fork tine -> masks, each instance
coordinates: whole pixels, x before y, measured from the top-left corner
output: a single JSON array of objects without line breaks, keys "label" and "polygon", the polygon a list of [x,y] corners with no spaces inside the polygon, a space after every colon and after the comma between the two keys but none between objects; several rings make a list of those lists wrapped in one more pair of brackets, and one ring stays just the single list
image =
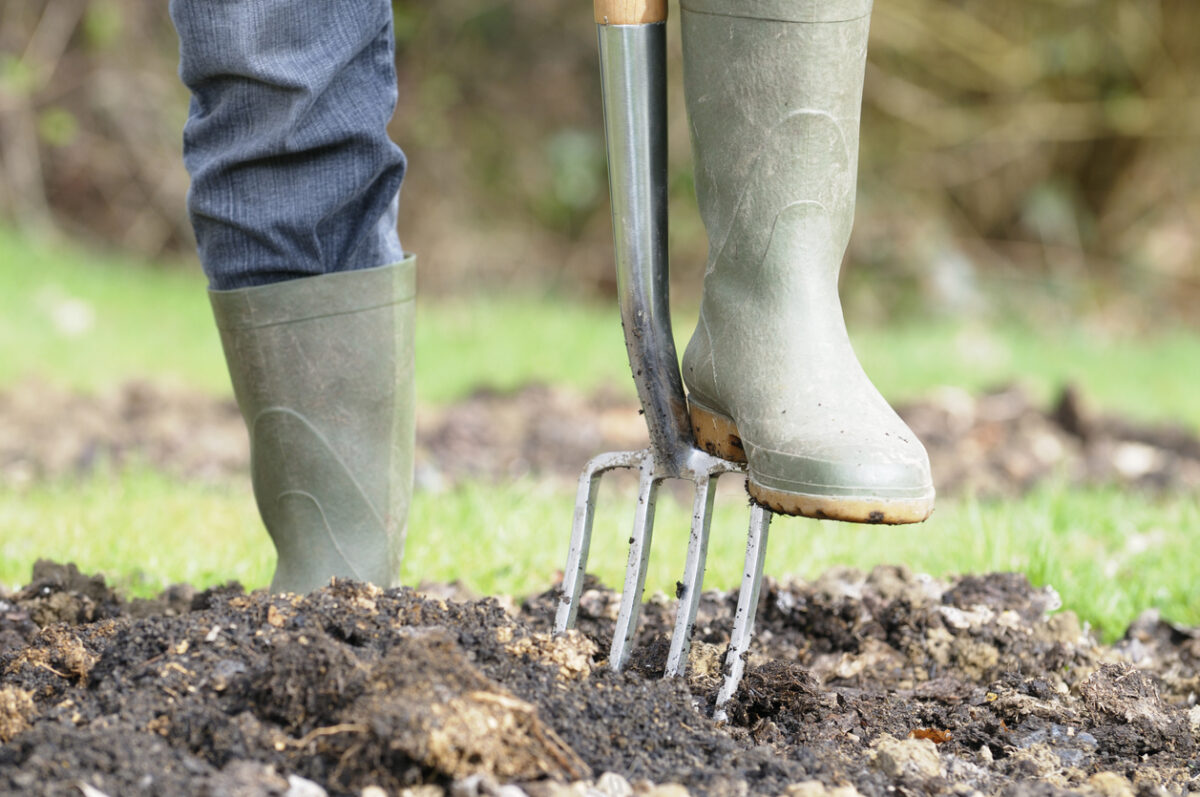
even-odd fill
[{"label": "fork tine", "polygon": [[560,602],[557,608],[554,632],[560,633],[574,626],[589,552],[596,503],[602,470],[595,467],[594,459],[580,476],[577,493],[567,565],[564,572]]},{"label": "fork tine", "polygon": [[716,476],[710,474],[696,479],[696,490],[694,499],[691,531],[684,573],[681,583],[683,593],[678,595],[678,609],[664,676],[674,677],[683,675],[686,671],[691,638],[702,590],[715,493]]},{"label": "fork tine", "polygon": [[622,669],[628,658],[630,644],[636,632],[651,545],[657,492],[662,478],[655,473],[655,463],[652,456],[643,461],[640,471],[639,494],[621,602],[609,656],[610,667],[615,671]]},{"label": "fork tine", "polygon": [[744,657],[752,636],[763,574],[765,557],[772,512],[758,505],[752,504],[744,570],[729,648],[725,664],[726,678],[717,696],[714,717],[717,721],[724,721],[728,718],[723,708],[736,690],[744,670]]},{"label": "fork tine", "polygon": [[601,476],[610,470],[633,468],[640,468],[647,458],[647,450],[609,452],[595,456],[585,465],[578,484],[567,563],[564,571],[555,621],[555,633],[561,633],[575,625],[590,547],[596,505]]}]

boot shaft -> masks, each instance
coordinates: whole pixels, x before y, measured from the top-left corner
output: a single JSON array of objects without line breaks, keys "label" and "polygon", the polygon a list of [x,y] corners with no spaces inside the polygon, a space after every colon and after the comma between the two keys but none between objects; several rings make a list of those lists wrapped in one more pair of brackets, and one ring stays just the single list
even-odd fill
[{"label": "boot shaft", "polygon": [[[413,300],[415,293],[415,271],[411,260],[375,269],[340,272],[240,290],[209,292],[239,407],[253,433],[254,422],[264,411],[281,407],[294,407],[313,423],[359,478],[368,480],[393,468],[396,450],[409,450],[413,410]],[[353,422],[351,407],[364,418],[386,418],[392,421],[384,432],[390,444],[377,446],[381,430]]]},{"label": "boot shaft", "polygon": [[[861,101],[872,0],[682,0],[682,21],[685,91],[695,162],[695,180],[700,212],[710,239],[709,272],[726,246],[737,246],[740,259],[761,259],[771,236],[770,220],[793,203],[816,202],[827,211],[833,230],[833,249],[844,252],[853,222]],[[754,224],[738,223],[738,219],[754,219]]]},{"label": "boot shaft", "polygon": [[259,511],[280,555],[272,589],[305,592],[327,583],[331,576],[350,577],[390,587],[397,581],[412,485],[414,436],[413,326],[415,265],[412,258],[392,266],[335,273],[258,287],[210,293],[237,401],[250,433],[252,478]]}]

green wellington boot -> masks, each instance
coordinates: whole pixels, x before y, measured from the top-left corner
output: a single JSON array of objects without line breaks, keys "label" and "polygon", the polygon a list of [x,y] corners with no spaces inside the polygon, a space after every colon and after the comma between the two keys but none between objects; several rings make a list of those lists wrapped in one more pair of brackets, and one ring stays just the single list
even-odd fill
[{"label": "green wellington boot", "polygon": [[329,583],[331,577],[348,577],[390,587],[397,582],[412,486],[414,435],[413,328],[415,257],[400,263],[368,270],[346,271],[246,289],[209,292],[238,403],[250,433],[252,481],[259,511],[279,554],[271,591],[307,592]]},{"label": "green wellington boot", "polygon": [[928,458],[922,445],[870,382],[849,344],[837,289],[840,266],[850,235],[854,213],[860,113],[871,0],[681,0],[685,90],[692,133],[698,201],[710,244],[699,323],[682,360],[697,444],[716,455],[748,463],[748,489],[755,500],[777,512],[860,522],[902,523],[923,521],[932,511],[934,496]]}]

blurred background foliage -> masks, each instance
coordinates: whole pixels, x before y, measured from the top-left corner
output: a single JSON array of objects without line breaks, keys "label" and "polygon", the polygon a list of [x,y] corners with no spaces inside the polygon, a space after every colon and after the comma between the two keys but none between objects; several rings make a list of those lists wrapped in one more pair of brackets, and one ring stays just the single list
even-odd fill
[{"label": "blurred background foliage", "polygon": [[[973,315],[1014,306],[1027,313],[1040,297],[1057,314],[1102,311],[1115,322],[1142,325],[1166,318],[1191,321],[1200,291],[1200,98],[1195,89],[1200,72],[1200,2],[1186,0],[876,0],[865,92],[858,218],[843,289],[854,312],[883,318],[932,310]],[[423,289],[437,292],[526,283],[576,294],[608,295],[614,292],[594,32],[589,8],[555,0],[394,0],[400,97],[392,133],[411,158],[402,204],[401,238],[421,256]],[[0,221],[53,235],[56,231],[161,260],[192,258],[185,203],[187,179],[178,155],[188,99],[176,76],[177,43],[163,0],[18,0],[0,5]],[[672,248],[678,297],[695,302],[706,247],[693,196],[675,4],[670,64]]]}]

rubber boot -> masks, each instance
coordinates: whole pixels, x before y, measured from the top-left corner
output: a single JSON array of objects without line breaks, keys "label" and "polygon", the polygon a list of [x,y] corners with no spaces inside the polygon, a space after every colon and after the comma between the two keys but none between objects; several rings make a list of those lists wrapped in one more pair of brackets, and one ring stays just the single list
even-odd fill
[{"label": "rubber boot", "polygon": [[751,498],[777,512],[858,522],[902,523],[923,521],[932,511],[934,493],[926,450],[864,374],[848,339],[837,289],[840,266],[850,235],[854,212],[860,114],[871,0],[681,0],[685,90],[693,142],[697,196],[710,244],[699,323],[684,355],[683,371],[697,443],[714,455],[747,462]]},{"label": "rubber boot", "polygon": [[304,593],[328,584],[332,577],[354,578],[388,588],[397,582],[412,486],[414,433],[413,339],[415,258],[374,269],[339,272],[239,290],[209,292],[237,400],[250,434],[252,481],[258,508],[279,555],[271,591]]}]

